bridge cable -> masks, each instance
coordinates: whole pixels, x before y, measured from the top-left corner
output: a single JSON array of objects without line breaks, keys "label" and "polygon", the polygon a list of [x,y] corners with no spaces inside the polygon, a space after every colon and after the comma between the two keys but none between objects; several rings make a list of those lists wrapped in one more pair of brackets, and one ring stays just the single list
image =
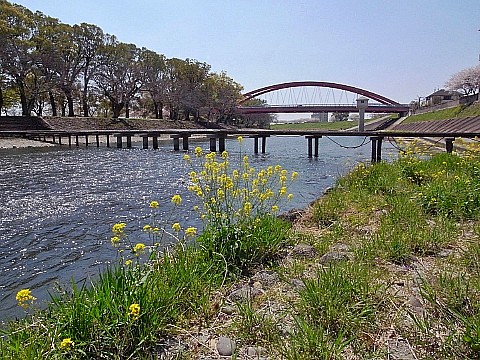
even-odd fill
[{"label": "bridge cable", "polygon": [[328,136],[324,136],[328,139],[334,143],[342,148],[349,149],[354,149],[359,148],[369,143],[370,143],[371,140],[367,141],[369,142],[366,141],[367,137],[366,135],[363,140],[363,141],[360,145],[354,146],[347,146],[343,145],[338,142],[334,140],[330,137]]}]

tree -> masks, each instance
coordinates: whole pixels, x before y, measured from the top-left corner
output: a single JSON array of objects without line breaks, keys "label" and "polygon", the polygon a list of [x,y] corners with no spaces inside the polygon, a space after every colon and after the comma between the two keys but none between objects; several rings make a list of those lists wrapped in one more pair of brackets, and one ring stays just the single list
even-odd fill
[{"label": "tree", "polygon": [[133,44],[119,43],[114,36],[109,36],[108,42],[99,49],[99,66],[95,76],[95,82],[97,86],[109,100],[114,118],[118,118],[122,110],[125,108],[127,119],[129,116],[129,103],[137,93],[143,84],[143,76],[139,62],[140,50]]},{"label": "tree", "polygon": [[332,115],[334,121],[344,121],[348,120],[349,114],[348,112],[334,112]]},{"label": "tree", "polygon": [[480,64],[460,71],[452,76],[444,85],[450,90],[460,90],[466,95],[474,94],[480,91]]},{"label": "tree", "polygon": [[242,96],[241,91],[244,89],[241,85],[237,83],[224,72],[219,73],[221,74],[213,73],[209,74],[205,81],[206,103],[206,107],[208,110],[208,114],[209,120],[214,120],[216,123],[221,122],[230,123],[237,115],[236,108]]},{"label": "tree", "polygon": [[93,89],[89,88],[99,65],[99,50],[103,43],[105,36],[101,28],[95,25],[84,23],[79,24],[81,25],[74,25],[75,34],[81,47],[81,56],[83,60],[83,66],[79,74],[82,87],[81,97],[83,116],[86,117],[90,116],[89,107],[90,109],[90,100],[96,96],[93,93]]},{"label": "tree", "polygon": [[141,58],[140,65],[143,69],[145,75],[143,88],[141,89],[146,91],[150,96],[153,103],[154,113],[156,119],[161,119],[163,106],[167,99],[166,70],[166,61],[165,56],[146,49],[142,49],[140,57]]},{"label": "tree", "polygon": [[34,40],[37,30],[37,19],[43,15],[39,13],[34,14],[27,9],[19,5],[11,4],[4,0],[0,0],[0,43],[0,67],[3,73],[15,86],[18,90],[22,109],[22,115],[30,116],[37,97],[39,93],[48,89],[48,84],[39,67],[39,62],[38,55],[35,50],[35,44]]}]

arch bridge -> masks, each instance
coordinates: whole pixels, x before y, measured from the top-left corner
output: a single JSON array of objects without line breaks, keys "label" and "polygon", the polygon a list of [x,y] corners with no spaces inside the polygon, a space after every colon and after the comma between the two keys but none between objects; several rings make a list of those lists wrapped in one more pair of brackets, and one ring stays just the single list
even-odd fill
[{"label": "arch bridge", "polygon": [[[370,113],[405,113],[409,111],[409,105],[399,103],[386,97],[370,91],[352,86],[337,83],[313,81],[302,81],[300,82],[289,82],[272,85],[261,88],[245,93],[237,108],[240,113],[245,114],[278,113],[309,113],[342,112],[359,112],[356,101],[360,96],[365,97],[373,101],[368,103],[368,106],[365,112]],[[257,105],[248,105],[248,100],[257,99],[263,100],[263,104]]]}]

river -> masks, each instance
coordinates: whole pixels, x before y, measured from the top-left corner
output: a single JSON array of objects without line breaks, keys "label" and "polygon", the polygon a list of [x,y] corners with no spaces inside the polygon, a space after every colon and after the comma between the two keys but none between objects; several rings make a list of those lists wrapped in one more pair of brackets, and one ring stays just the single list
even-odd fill
[{"label": "river", "polygon": [[[195,200],[187,191],[189,167],[183,160],[183,152],[173,152],[171,144],[164,144],[157,150],[144,150],[139,143],[133,149],[126,149],[85,147],[75,148],[61,147],[0,150],[0,320],[22,317],[25,311],[16,305],[15,293],[22,288],[29,288],[42,308],[55,285],[66,286],[72,281],[80,283],[95,276],[109,263],[115,261],[117,254],[110,244],[111,226],[118,222],[125,222],[130,233],[139,241],[145,240],[141,228],[148,222],[151,210],[147,205],[153,200],[160,202],[160,211],[165,217],[174,210],[170,200],[175,193],[181,194],[184,199],[181,212],[176,213],[175,218],[185,224],[200,225],[192,209]],[[295,198],[280,210],[303,208],[318,197],[357,162],[367,162],[370,158],[370,143],[358,148],[344,148],[339,145],[353,147],[362,144],[364,138],[349,137],[320,139],[319,159],[308,159],[307,154],[307,140],[302,137],[272,137],[267,139],[267,154],[253,155],[253,139],[245,139],[241,147],[236,140],[227,140],[226,146],[233,162],[244,154],[250,155],[250,164],[257,169],[279,164],[286,169],[299,172],[298,180],[289,188]],[[208,142],[198,142],[190,145],[208,150]],[[394,151],[387,143],[384,147],[384,154]]]}]

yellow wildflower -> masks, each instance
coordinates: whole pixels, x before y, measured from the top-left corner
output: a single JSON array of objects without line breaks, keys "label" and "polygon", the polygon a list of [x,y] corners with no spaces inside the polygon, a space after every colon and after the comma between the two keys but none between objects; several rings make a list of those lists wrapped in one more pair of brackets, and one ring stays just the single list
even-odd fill
[{"label": "yellow wildflower", "polygon": [[37,300],[36,299],[36,298],[31,295],[31,291],[28,289],[23,289],[19,291],[18,291],[16,295],[16,300],[18,301],[18,305],[24,308],[27,308],[28,306],[29,305],[25,302]]},{"label": "yellow wildflower", "polygon": [[252,204],[250,202],[246,202],[243,207],[243,209],[246,214],[250,214],[250,213],[252,209]]},{"label": "yellow wildflower", "polygon": [[272,208],[272,212],[274,213],[278,212],[279,209],[277,205],[273,205]]},{"label": "yellow wildflower", "polygon": [[181,226],[180,223],[177,222],[172,225],[172,229],[177,232],[179,232],[181,230]]},{"label": "yellow wildflower", "polygon": [[143,226],[143,230],[146,231],[150,231],[151,230],[151,226],[147,224],[148,225]]},{"label": "yellow wildflower", "polygon": [[200,147],[196,147],[194,151],[195,155],[198,157],[202,156],[203,155],[203,151]]},{"label": "yellow wildflower", "polygon": [[116,223],[118,224],[114,224],[112,228],[112,232],[116,233],[117,234],[123,233],[125,226],[126,228],[126,223]]},{"label": "yellow wildflower", "polygon": [[237,139],[238,142],[241,143],[243,142],[243,137],[242,136],[238,136]]},{"label": "yellow wildflower", "polygon": [[173,203],[178,206],[181,204],[182,200],[181,196],[177,194],[173,196],[171,200],[172,202]]},{"label": "yellow wildflower", "polygon": [[132,265],[133,261],[130,259],[129,259],[125,261],[125,265],[128,266]]},{"label": "yellow wildflower", "polygon": [[184,160],[188,162],[189,160],[190,162],[190,156],[187,154],[186,153],[183,157]]},{"label": "yellow wildflower", "polygon": [[146,246],[142,243],[138,243],[134,246],[133,251],[136,255],[138,255],[143,254],[145,250]]},{"label": "yellow wildflower", "polygon": [[296,171],[292,172],[291,177],[292,180],[295,180],[298,176],[298,172],[294,172]]},{"label": "yellow wildflower", "polygon": [[117,236],[113,236],[111,239],[111,242],[114,247],[118,246],[118,244],[120,240],[121,239]]},{"label": "yellow wildflower", "polygon": [[129,311],[128,315],[132,317],[133,321],[134,320],[138,319],[140,313],[140,309],[141,309],[139,304],[135,303],[129,306]]},{"label": "yellow wildflower", "polygon": [[198,230],[194,227],[189,227],[185,230],[185,234],[188,238],[189,237],[196,235],[197,231]]},{"label": "yellow wildflower", "polygon": [[292,200],[294,196],[291,192],[290,194],[288,194],[287,198],[288,200]]},{"label": "yellow wildflower", "polygon": [[61,350],[69,351],[73,348],[75,343],[70,339],[72,338],[64,338],[61,342],[59,346]]},{"label": "yellow wildflower", "polygon": [[156,201],[151,201],[150,204],[150,208],[156,209],[157,207],[158,209],[159,203]]},{"label": "yellow wildflower", "polygon": [[221,155],[223,159],[227,159],[228,157],[228,152],[227,151],[223,151]]}]

